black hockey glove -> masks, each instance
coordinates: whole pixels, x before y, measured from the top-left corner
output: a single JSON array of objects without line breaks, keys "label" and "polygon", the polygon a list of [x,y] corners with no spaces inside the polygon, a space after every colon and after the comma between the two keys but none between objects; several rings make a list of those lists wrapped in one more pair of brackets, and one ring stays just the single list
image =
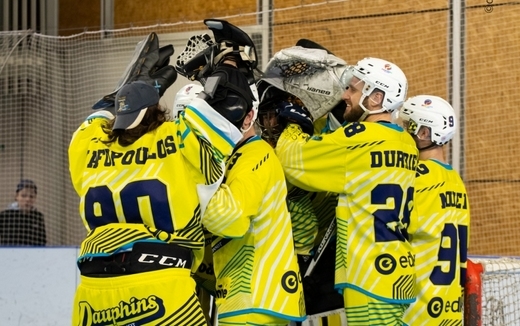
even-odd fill
[{"label": "black hockey glove", "polygon": [[173,46],[169,45],[159,48],[159,40],[156,33],[152,32],[147,38],[138,43],[134,52],[134,56],[120,79],[117,88],[111,93],[106,95],[93,105],[93,109],[109,108],[114,106],[115,96],[120,89],[125,85],[135,81],[143,81],[155,87],[160,96],[174,83],[177,77],[177,73],[173,66],[169,65],[169,61],[174,52]]},{"label": "black hockey glove", "polygon": [[238,68],[225,64],[221,64],[215,70],[207,79],[204,87],[204,91],[197,96],[203,99],[209,104],[218,112],[234,125],[240,129],[247,113],[252,109],[254,97],[247,79],[245,75],[240,72]]},{"label": "black hockey glove", "polygon": [[299,125],[304,133],[312,135],[314,130],[313,123],[309,113],[306,108],[297,104],[282,101],[277,104],[277,108],[279,113],[278,116],[279,123],[283,125],[287,125],[287,123],[295,123]]},{"label": "black hockey glove", "polygon": [[168,45],[157,49],[157,60],[156,58],[156,54],[150,54],[150,56],[144,58],[143,64],[137,72],[135,79],[135,81],[143,81],[155,87],[158,91],[161,97],[165,92],[175,81],[177,77],[177,73],[173,66],[169,65],[170,56],[174,53],[173,45]]}]

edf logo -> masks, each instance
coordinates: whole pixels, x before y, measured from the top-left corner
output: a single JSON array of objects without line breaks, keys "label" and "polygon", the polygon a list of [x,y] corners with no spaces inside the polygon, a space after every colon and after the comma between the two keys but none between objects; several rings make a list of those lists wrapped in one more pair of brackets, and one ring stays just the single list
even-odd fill
[{"label": "edf logo", "polygon": [[388,254],[383,254],[379,256],[378,256],[375,261],[375,267],[378,272],[384,275],[388,275],[393,273],[396,268],[396,261],[394,257],[392,255]]}]

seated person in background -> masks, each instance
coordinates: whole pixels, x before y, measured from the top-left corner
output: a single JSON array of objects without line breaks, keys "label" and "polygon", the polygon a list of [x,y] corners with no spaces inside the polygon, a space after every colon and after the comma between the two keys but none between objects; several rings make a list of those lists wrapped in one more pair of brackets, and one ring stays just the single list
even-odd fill
[{"label": "seated person in background", "polygon": [[17,186],[16,190],[15,201],[9,205],[8,209],[0,213],[0,245],[5,246],[46,246],[46,234],[44,218],[42,213],[37,210],[34,206],[37,194],[37,186],[32,180],[23,179]]}]

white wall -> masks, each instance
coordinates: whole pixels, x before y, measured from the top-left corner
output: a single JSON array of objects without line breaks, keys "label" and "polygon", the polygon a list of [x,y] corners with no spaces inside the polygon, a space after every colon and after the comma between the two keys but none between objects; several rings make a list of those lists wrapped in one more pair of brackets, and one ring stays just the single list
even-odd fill
[{"label": "white wall", "polygon": [[0,247],[0,326],[24,326],[28,325],[49,326],[71,325],[72,306],[76,287],[79,281],[79,275],[76,263],[78,248],[72,247],[21,248],[14,248]]},{"label": "white wall", "polygon": [[[76,259],[79,251],[77,247],[16,248],[0,247],[0,326],[66,326],[71,325],[72,306],[76,288],[79,283],[79,272],[77,268]],[[483,286],[484,292],[483,301],[486,302],[486,295],[492,294],[495,300],[499,300],[503,306],[503,312],[516,311],[519,298],[520,270],[520,256],[515,261],[510,258],[504,260],[497,257],[478,256],[470,258],[475,262],[481,262],[485,265],[486,271],[491,277],[500,278],[500,282],[487,282],[485,277]],[[485,320],[490,319],[488,310],[484,307]],[[506,325],[520,325],[520,319]],[[518,314],[511,314],[508,318],[518,318]],[[509,294],[513,288],[513,295]]]}]

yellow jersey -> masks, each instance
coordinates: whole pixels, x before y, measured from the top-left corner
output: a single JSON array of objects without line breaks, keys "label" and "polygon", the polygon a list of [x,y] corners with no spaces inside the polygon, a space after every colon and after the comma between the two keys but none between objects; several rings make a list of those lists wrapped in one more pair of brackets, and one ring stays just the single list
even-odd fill
[{"label": "yellow jersey", "polygon": [[417,282],[418,294],[417,301],[406,310],[403,320],[409,325],[461,325],[463,317],[462,311],[463,305],[463,288],[467,259],[467,250],[469,242],[470,208],[468,198],[464,184],[458,173],[448,164],[433,160],[419,161],[415,194],[416,209],[418,213],[417,220],[412,220],[409,229],[412,244],[416,257]]},{"label": "yellow jersey", "polygon": [[286,204],[287,189],[282,168],[273,148],[258,136],[254,136],[238,146],[232,156],[228,159],[225,180],[210,202],[202,221],[205,227],[214,234],[213,248],[214,270],[217,282],[216,287],[216,302],[219,318],[255,313],[265,314],[292,321],[304,321],[305,311],[302,284],[294,248],[290,217]]},{"label": "yellow jersey", "polygon": [[413,201],[415,178],[418,155],[415,143],[410,135],[397,125],[384,122],[361,122],[347,124],[331,133],[310,137],[301,131],[300,126],[293,124],[289,125],[280,136],[276,149],[288,181],[296,186],[308,191],[337,193],[339,197],[336,210],[337,230],[335,283],[337,289],[351,288],[382,301],[399,304],[405,304],[413,302],[416,296],[415,281],[415,256],[408,238],[407,228],[414,212]]},{"label": "yellow jersey", "polygon": [[178,120],[165,122],[155,130],[143,135],[131,145],[124,147],[115,142],[109,145],[101,141],[107,139],[102,127],[110,116],[106,111],[95,112],[86,119],[72,136],[69,148],[69,167],[73,186],[80,198],[79,211],[85,226],[89,232],[81,246],[79,260],[99,256],[108,256],[112,254],[131,250],[136,241],[158,241],[178,244],[193,250],[196,259],[191,269],[196,270],[203,257],[204,239],[201,217],[209,200],[223,180],[226,156],[230,155],[241,135],[240,131],[232,125],[201,99],[195,99]]}]

